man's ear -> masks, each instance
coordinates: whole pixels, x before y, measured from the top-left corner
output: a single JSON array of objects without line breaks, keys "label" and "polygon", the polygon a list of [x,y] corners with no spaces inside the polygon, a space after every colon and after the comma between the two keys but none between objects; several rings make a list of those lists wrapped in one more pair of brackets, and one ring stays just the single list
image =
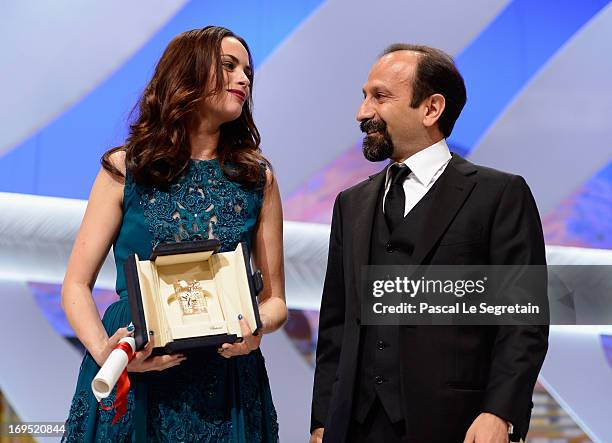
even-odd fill
[{"label": "man's ear", "polygon": [[428,97],[425,101],[425,113],[423,119],[423,126],[429,127],[434,126],[441,116],[445,108],[445,99],[443,95],[437,93]]}]

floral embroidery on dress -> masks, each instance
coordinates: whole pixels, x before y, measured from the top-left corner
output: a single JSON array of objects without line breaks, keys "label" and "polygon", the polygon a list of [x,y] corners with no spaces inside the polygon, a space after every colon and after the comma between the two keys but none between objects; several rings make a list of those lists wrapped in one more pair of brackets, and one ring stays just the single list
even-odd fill
[{"label": "floral embroidery on dress", "polygon": [[[133,390],[129,391],[126,413],[121,418],[117,424],[113,425],[112,421],[115,415],[115,410],[112,406],[114,402],[116,386],[112,393],[98,404],[95,400],[92,402],[93,395],[91,391],[85,390],[81,390],[75,394],[71,407],[68,419],[65,425],[65,432],[62,438],[62,442],[70,443],[75,442],[81,443],[87,440],[87,434],[90,414],[94,413],[98,414],[98,421],[95,442],[132,442],[132,424],[134,405],[134,395]],[[112,408],[105,410],[102,406]]]},{"label": "floral embroidery on dress", "polygon": [[[184,368],[172,371],[173,385],[151,381],[149,389],[148,422],[157,424],[149,428],[148,441],[215,442],[234,442],[234,419],[231,414],[239,414],[238,422],[244,422],[244,435],[248,437],[248,443],[276,442],[269,437],[278,435],[277,415],[270,397],[262,387],[268,384],[261,354],[258,350],[246,355],[227,360],[213,352],[192,354],[184,364]],[[194,364],[195,360],[207,361],[205,365]],[[236,404],[241,406],[235,409],[231,407]]]},{"label": "floral embroidery on dress", "polygon": [[181,178],[164,190],[136,185],[141,196],[140,200],[146,221],[153,238],[152,243],[153,247],[162,242],[177,242],[187,240],[218,239],[221,243],[221,251],[233,250],[244,237],[248,230],[247,220],[255,216],[263,198],[262,191],[249,191],[239,184],[228,179],[216,160],[201,161],[191,160],[187,171]]},{"label": "floral embroidery on dress", "polygon": [[[264,401],[260,393],[253,389],[252,383],[249,383],[248,380],[258,379],[265,369],[263,365],[263,356],[259,360],[253,357],[257,354],[252,353],[238,360],[238,378],[241,383],[240,392],[240,402],[250,413],[245,419],[245,427],[247,435],[255,436],[274,435],[278,435],[279,430],[276,410],[267,408]],[[265,427],[271,427],[267,432],[265,432]],[[267,418],[263,417],[265,413],[269,414]],[[257,442],[266,441],[262,439]]]}]

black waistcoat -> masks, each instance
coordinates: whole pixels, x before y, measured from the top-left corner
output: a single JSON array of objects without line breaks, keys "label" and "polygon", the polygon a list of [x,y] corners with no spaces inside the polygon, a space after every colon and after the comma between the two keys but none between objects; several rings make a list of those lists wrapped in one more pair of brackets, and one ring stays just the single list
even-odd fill
[{"label": "black waistcoat", "polygon": [[[403,419],[401,394],[400,390],[399,331],[398,326],[362,326],[355,400],[353,404],[353,419],[363,423],[377,395],[390,420],[395,423]],[[426,223],[426,217],[435,201],[435,197],[438,180],[406,216],[400,225],[407,234],[402,240],[403,247],[390,243],[390,233],[384,217],[382,200],[384,187],[379,193],[372,230],[369,260],[369,265],[408,265],[413,264],[411,257],[416,242]]]}]

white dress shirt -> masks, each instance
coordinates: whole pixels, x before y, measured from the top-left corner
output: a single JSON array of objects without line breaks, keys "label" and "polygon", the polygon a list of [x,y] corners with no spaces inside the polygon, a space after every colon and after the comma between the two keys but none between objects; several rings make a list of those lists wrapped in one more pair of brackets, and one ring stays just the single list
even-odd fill
[{"label": "white dress shirt", "polygon": [[[418,152],[406,159],[403,163],[409,167],[411,172],[405,180],[403,186],[405,197],[405,202],[404,215],[405,217],[425,195],[444,171],[451,158],[451,154],[444,138],[438,142]],[[385,190],[383,201],[383,209],[385,199],[390,186],[390,173],[388,168],[386,173]]]}]

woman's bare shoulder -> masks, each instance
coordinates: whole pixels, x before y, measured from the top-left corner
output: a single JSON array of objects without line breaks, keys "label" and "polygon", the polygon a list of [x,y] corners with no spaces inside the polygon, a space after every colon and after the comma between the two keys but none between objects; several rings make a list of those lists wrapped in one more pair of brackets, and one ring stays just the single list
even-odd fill
[{"label": "woman's bare shoulder", "polygon": [[103,165],[100,170],[96,179],[90,196],[90,200],[93,198],[97,200],[99,199],[122,204],[126,172],[125,160],[126,156],[125,149],[118,149],[103,157]]},{"label": "woman's bare shoulder", "polygon": [[123,149],[118,149],[110,154],[108,157],[110,164],[118,170],[125,178],[126,170],[126,166],[125,162],[126,156],[126,151]]}]

